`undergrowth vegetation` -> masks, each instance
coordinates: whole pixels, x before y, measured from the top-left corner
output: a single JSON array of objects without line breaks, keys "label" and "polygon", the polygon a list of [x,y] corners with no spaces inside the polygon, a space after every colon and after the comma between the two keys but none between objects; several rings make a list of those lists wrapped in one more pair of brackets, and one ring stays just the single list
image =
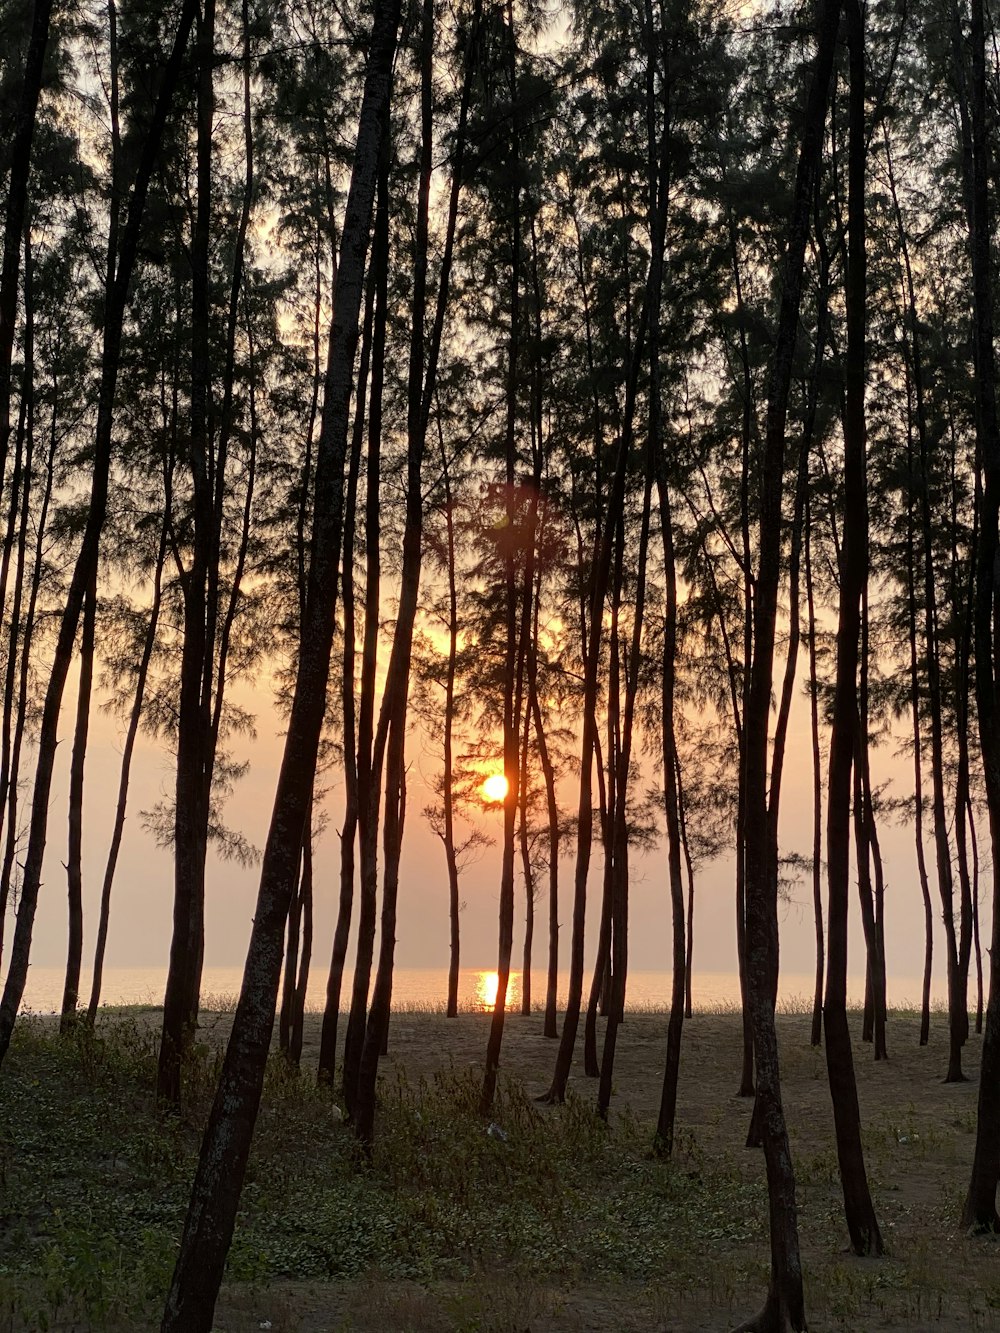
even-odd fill
[{"label": "undergrowth vegetation", "polygon": [[[447,1071],[413,1084],[400,1074],[382,1082],[378,1141],[372,1162],[365,1162],[328,1096],[274,1058],[269,1073],[228,1271],[229,1281],[265,1283],[279,1279],[459,1279],[500,1267],[506,1276],[653,1278],[671,1269],[681,1249],[690,1256],[714,1242],[746,1241],[767,1225],[763,1185],[748,1185],[722,1163],[707,1163],[689,1141],[669,1164],[652,1157],[649,1134],[627,1114],[609,1126],[579,1097],[557,1111],[537,1107],[516,1083],[503,1083],[490,1125],[477,1117],[478,1071]],[[132,1016],[114,1016],[93,1034],[83,1026],[67,1039],[39,1020],[19,1022],[0,1088],[0,1329],[48,1329],[58,1321],[81,1319],[97,1329],[147,1319],[162,1297],[171,1270],[219,1056],[209,1046],[198,1047],[188,1065],[184,1115],[161,1111],[154,1101],[155,1032]]]}]

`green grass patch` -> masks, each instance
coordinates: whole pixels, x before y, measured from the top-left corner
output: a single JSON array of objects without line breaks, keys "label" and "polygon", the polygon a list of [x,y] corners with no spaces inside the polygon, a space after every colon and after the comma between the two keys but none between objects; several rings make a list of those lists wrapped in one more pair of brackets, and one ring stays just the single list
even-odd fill
[{"label": "green grass patch", "polygon": [[[480,1076],[473,1068],[414,1083],[396,1074],[381,1081],[375,1159],[366,1164],[328,1098],[307,1076],[293,1077],[277,1057],[270,1067],[227,1274],[232,1281],[458,1279],[502,1268],[506,1277],[659,1279],[687,1255],[751,1240],[767,1222],[763,1187],[746,1185],[724,1162],[708,1166],[687,1137],[674,1163],[659,1162],[649,1151],[649,1133],[626,1116],[609,1128],[585,1100],[571,1097],[562,1109],[539,1108],[516,1083],[501,1081],[492,1131],[477,1115]],[[164,1297],[220,1057],[201,1046],[186,1069],[185,1112],[180,1116],[159,1110],[154,1101],[155,1034],[129,1017],[106,1018],[95,1036],[83,1026],[67,1039],[38,1021],[19,1022],[0,1082],[0,1328],[48,1329],[58,1321],[80,1320],[102,1329],[150,1318]]]}]

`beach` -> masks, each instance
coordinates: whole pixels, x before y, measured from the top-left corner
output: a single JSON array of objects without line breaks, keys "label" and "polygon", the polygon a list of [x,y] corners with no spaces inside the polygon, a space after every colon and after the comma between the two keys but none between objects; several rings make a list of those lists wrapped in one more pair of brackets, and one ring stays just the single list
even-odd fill
[{"label": "beach", "polygon": [[[958,1220],[974,1149],[979,1038],[972,1034],[964,1053],[969,1082],[945,1085],[946,1020],[935,1014],[928,1047],[918,1046],[918,1014],[899,1011],[889,1016],[889,1061],[874,1063],[871,1046],[855,1041],[855,1058],[868,1168],[888,1254],[879,1259],[857,1259],[847,1250],[824,1052],[810,1046],[808,1014],[778,1014],[783,1093],[794,1160],[810,1328],[843,1330],[960,1330],[1000,1328],[1000,1281],[995,1240],[964,1237]],[[452,1330],[608,1330],[689,1333],[729,1328],[758,1308],[765,1290],[768,1261],[766,1229],[750,1235],[721,1226],[719,1241],[692,1250],[677,1236],[670,1269],[640,1281],[595,1279],[582,1273],[527,1279],[522,1275],[483,1271],[464,1282],[344,1283],[328,1289],[295,1283],[259,1291],[225,1288],[217,1322],[218,1333],[241,1333],[268,1317],[274,1330]],[[728,1013],[701,1013],[685,1023],[677,1116],[676,1170],[732,1179],[735,1195],[763,1188],[763,1155],[743,1147],[752,1103],[736,1096],[740,1065],[740,1018]],[[448,1072],[480,1069],[490,1016],[466,1013],[451,1021],[438,1013],[395,1013],[382,1074],[386,1088],[401,1076],[412,1085]],[[618,1038],[613,1119],[652,1139],[662,1083],[666,1014],[628,1014]],[[535,1098],[547,1088],[557,1044],[541,1036],[541,1018],[509,1015],[505,1027],[501,1075]],[[569,1089],[582,1104],[596,1097],[596,1083],[582,1073],[582,1030]],[[313,1064],[318,1038],[318,1020],[308,1024],[302,1065]],[[214,1042],[224,1038],[229,1017],[220,1015],[205,1022]],[[478,1312],[465,1323],[455,1312],[464,1303]],[[540,1116],[564,1116],[565,1109],[538,1107]],[[860,1033],[860,1014],[853,1013],[852,1031]]]}]

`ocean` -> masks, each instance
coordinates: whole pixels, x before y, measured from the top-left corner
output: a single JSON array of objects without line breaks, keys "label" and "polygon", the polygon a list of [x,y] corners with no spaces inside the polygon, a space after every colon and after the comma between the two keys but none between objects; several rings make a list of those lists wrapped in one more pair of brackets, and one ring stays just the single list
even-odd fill
[{"label": "ocean", "polygon": [[[166,975],[163,967],[104,969],[102,1005],[161,1005]],[[393,975],[393,1008],[398,1011],[444,1009],[447,996],[447,970],[442,968],[398,968]],[[716,1011],[740,1006],[739,976],[733,973],[696,972],[693,978],[693,1007],[700,1011]],[[637,970],[628,972],[626,1009],[659,1011],[670,1009],[671,973]],[[60,1010],[64,971],[51,967],[31,967],[21,1010],[47,1014]],[[202,1004],[205,1009],[232,1007],[238,995],[242,980],[242,967],[206,967],[203,974]],[[486,968],[463,968],[459,980],[459,1005],[466,1010],[492,1009],[496,993],[496,972]],[[808,974],[790,973],[782,975],[779,987],[779,1008],[810,1008],[814,979]],[[921,989],[920,978],[894,977],[888,983],[890,1007],[919,1007]],[[311,971],[307,995],[307,1010],[321,1012],[325,1004],[326,969],[318,966]],[[511,972],[507,1008],[519,1011],[522,999],[522,973]],[[544,1005],[546,977],[540,968],[531,975],[533,1008]],[[849,1003],[861,1004],[864,993],[864,977],[850,977],[848,985]],[[568,971],[559,973],[559,1006],[564,1005],[568,987]],[[349,1007],[352,976],[346,973],[340,1007]],[[86,1004],[92,979],[85,970],[81,983],[81,1003]],[[943,1004],[947,996],[942,985],[931,991],[936,1006]],[[589,993],[590,975],[585,978],[584,1003]],[[974,1004],[974,987],[969,994]]]}]

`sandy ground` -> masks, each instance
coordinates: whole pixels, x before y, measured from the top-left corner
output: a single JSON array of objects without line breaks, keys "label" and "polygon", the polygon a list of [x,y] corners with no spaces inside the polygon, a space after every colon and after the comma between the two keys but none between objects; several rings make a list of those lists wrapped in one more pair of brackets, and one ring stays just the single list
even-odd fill
[{"label": "sandy ground", "polygon": [[[885,1258],[860,1260],[848,1253],[834,1143],[832,1111],[823,1051],[809,1046],[808,1016],[778,1015],[784,1096],[796,1169],[807,1306],[812,1330],[1000,1330],[1000,1250],[995,1240],[965,1237],[958,1221],[973,1155],[980,1039],[972,1035],[965,1052],[966,1084],[943,1084],[947,1038],[944,1015],[934,1015],[930,1046],[919,1048],[917,1015],[904,1013],[890,1016],[888,1062],[874,1063],[871,1046],[856,1042],[855,1055],[869,1172],[888,1251]],[[217,1333],[269,1328],[275,1333],[466,1330],[470,1333],[537,1333],[541,1330],[687,1333],[732,1328],[761,1304],[768,1264],[767,1237],[692,1259],[690,1273],[664,1275],[664,1283],[508,1283],[500,1273],[466,1284],[339,1286],[292,1285],[260,1291],[227,1289],[219,1306]],[[740,1020],[736,1014],[699,1014],[685,1024],[678,1115],[681,1151],[726,1165],[745,1180],[763,1177],[763,1156],[744,1147],[750,1104],[736,1096],[740,1066]],[[411,1079],[443,1067],[482,1063],[489,1015],[403,1014],[393,1015],[387,1073],[398,1063]],[[629,1014],[619,1036],[615,1076],[615,1107],[626,1107],[652,1128],[658,1111],[666,1027],[664,1014]],[[545,1092],[551,1073],[556,1044],[542,1037],[540,1016],[510,1015],[505,1029],[502,1072],[521,1080],[530,1095]],[[582,1033],[571,1083],[580,1096],[593,1096],[597,1088],[582,1072]],[[310,1020],[302,1064],[314,1064],[318,1040],[318,1017]],[[223,1038],[229,1021],[224,1015],[212,1021],[216,1038]]]}]

